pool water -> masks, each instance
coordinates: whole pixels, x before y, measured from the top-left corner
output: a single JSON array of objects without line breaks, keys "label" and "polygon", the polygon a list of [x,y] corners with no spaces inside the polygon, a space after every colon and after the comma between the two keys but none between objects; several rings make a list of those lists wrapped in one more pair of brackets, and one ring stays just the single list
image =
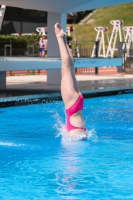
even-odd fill
[{"label": "pool water", "polygon": [[42,104],[31,105],[6,108],[0,108],[0,200],[43,200],[47,199],[52,200],[61,199],[70,200],[115,199],[133,199],[133,94],[127,94],[114,96],[85,99],[84,111],[83,113],[85,117],[87,129],[91,134],[87,141],[83,141],[73,142],[63,138],[60,134],[62,124],[65,124],[65,115],[63,103],[61,101],[57,102]]}]

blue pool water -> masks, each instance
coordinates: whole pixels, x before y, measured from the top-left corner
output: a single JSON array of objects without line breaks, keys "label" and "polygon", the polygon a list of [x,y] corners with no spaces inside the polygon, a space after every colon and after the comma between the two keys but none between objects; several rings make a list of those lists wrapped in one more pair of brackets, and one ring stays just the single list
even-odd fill
[{"label": "blue pool water", "polygon": [[89,99],[85,99],[85,105],[84,114],[86,121],[87,129],[91,134],[87,141],[72,142],[61,136],[57,137],[60,132],[60,126],[65,123],[65,116],[63,103],[61,101],[57,102],[16,107],[4,108],[0,108],[0,200],[43,200],[47,199],[52,200],[60,199],[69,200],[115,199],[133,199],[133,94],[127,94],[108,97],[101,97]]}]

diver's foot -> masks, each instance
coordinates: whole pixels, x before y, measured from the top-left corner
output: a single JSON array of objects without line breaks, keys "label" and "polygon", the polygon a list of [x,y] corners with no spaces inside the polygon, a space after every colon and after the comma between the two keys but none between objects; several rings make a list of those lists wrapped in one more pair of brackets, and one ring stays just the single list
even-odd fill
[{"label": "diver's foot", "polygon": [[70,131],[69,133],[69,137],[71,141],[81,141],[82,140],[83,141],[87,140],[88,136],[88,134],[86,132],[81,130],[75,130],[77,129]]},{"label": "diver's foot", "polygon": [[55,29],[55,33],[57,37],[62,37],[62,38],[66,36],[66,34],[59,23],[56,23],[54,27]]}]

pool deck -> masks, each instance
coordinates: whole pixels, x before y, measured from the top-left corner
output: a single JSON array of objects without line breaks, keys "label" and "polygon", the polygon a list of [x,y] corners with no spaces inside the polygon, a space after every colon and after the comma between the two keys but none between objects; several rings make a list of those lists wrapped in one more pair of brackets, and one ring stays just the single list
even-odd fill
[{"label": "pool deck", "polygon": [[[22,104],[22,102],[31,100],[32,101],[43,99],[43,102],[49,99],[50,98],[52,98],[57,99],[55,98],[61,99],[60,89],[60,85],[48,85],[47,82],[47,76],[45,75],[29,75],[25,76],[7,76],[6,80],[7,84],[7,91],[10,92],[16,91],[16,93],[21,91],[23,93],[19,95],[12,95],[12,96],[6,93],[2,92],[0,94],[0,104],[4,102],[16,102],[16,101]],[[78,81],[80,88],[81,91],[85,97],[89,97],[105,95],[118,94],[118,93],[133,92],[133,75],[117,74],[113,75],[106,76],[86,75],[77,75],[76,77]],[[26,93],[23,92],[26,91]]]},{"label": "pool deck", "polygon": [[[116,74],[116,75],[105,76],[79,75],[76,76],[77,80],[78,80],[79,86],[81,90],[91,90],[100,89],[98,90],[105,89],[118,88],[124,88],[126,87],[133,88],[133,75]],[[11,76],[7,77],[6,82],[7,80],[7,90],[17,90],[33,90],[56,91],[60,91],[60,85],[48,85],[47,82],[47,76],[45,75],[30,75],[28,76]]]}]

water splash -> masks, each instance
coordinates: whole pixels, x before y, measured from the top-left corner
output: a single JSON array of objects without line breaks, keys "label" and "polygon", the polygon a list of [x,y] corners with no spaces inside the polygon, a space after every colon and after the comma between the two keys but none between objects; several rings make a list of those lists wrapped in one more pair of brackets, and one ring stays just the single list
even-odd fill
[{"label": "water splash", "polygon": [[[69,141],[70,142],[74,142],[72,141],[77,142],[83,140],[90,140],[94,142],[98,142],[98,136],[97,136],[95,131],[94,129],[90,130],[86,130],[86,132],[85,133],[83,132],[84,133],[79,135],[81,136],[74,138],[70,137],[70,136],[67,130],[66,129],[66,125],[62,122],[58,113],[57,112],[54,116],[54,117],[56,120],[56,125],[55,123],[54,127],[57,131],[58,132],[56,136],[56,137],[60,137],[61,135],[62,139],[62,142],[66,141],[65,142]],[[83,138],[85,138],[85,134],[86,134],[86,139]]]},{"label": "water splash", "polygon": [[0,142],[0,146],[24,146],[24,144],[17,144],[10,142]]}]

